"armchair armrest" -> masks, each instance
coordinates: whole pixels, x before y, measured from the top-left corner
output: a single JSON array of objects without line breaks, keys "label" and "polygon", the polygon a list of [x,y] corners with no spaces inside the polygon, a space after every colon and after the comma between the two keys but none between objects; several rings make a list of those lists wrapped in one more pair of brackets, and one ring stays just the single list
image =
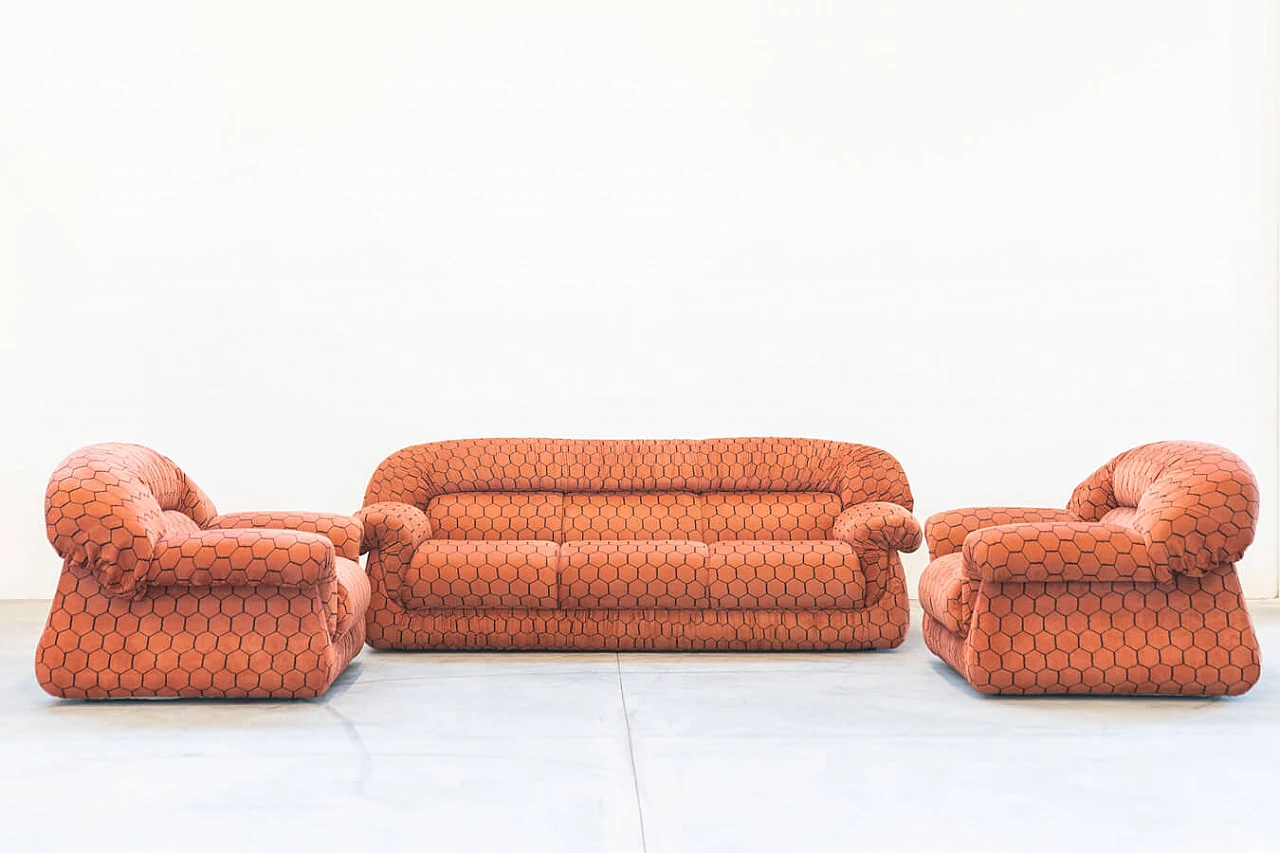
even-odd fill
[{"label": "armchair armrest", "polygon": [[353,561],[359,559],[362,534],[362,526],[359,520],[350,516],[319,512],[238,512],[218,515],[208,521],[203,527],[208,530],[251,529],[290,530],[315,533],[326,537],[332,542],[339,556]]},{"label": "armchair armrest", "polygon": [[1082,520],[1074,513],[1065,509],[995,506],[953,509],[932,515],[925,522],[925,537],[931,559],[960,551],[969,535],[976,531],[999,525],[1047,522],[1076,522]]},{"label": "armchair armrest", "polygon": [[854,505],[843,510],[836,520],[833,532],[835,538],[856,546],[871,546],[890,551],[913,552],[921,546],[922,534],[919,522],[910,511],[897,504],[880,501],[872,501]]},{"label": "armchair armrest", "polygon": [[158,585],[210,586],[215,585],[249,586],[266,585],[288,588],[336,591],[335,551],[331,542],[316,533],[265,529],[233,529],[229,530],[210,530],[164,537],[157,542],[147,575],[147,583]]},{"label": "armchair armrest", "polygon": [[1125,525],[1077,521],[1011,524],[989,527],[970,534],[963,544],[964,570],[966,575],[983,581],[1002,582],[1098,581],[1167,582],[1173,578],[1169,569],[1150,560],[1144,536]]}]

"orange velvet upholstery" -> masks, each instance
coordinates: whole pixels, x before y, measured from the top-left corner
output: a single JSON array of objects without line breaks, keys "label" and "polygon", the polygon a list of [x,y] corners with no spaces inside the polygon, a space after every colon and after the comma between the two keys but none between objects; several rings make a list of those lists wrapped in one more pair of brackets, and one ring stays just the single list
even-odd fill
[{"label": "orange velvet upholstery", "polygon": [[1259,649],[1234,566],[1253,539],[1258,511],[1258,488],[1252,473],[1239,456],[1212,444],[1161,441],[1124,452],[1095,472],[1075,490],[1065,510],[998,507],[955,510],[931,516],[925,527],[932,559],[918,586],[927,645],[981,692],[1007,694],[1067,693],[1233,695],[1247,691],[1260,675]]},{"label": "orange velvet upholstery", "polygon": [[555,607],[557,602],[558,547],[553,543],[530,540],[482,541],[431,539],[422,543],[416,551],[406,577],[405,602],[410,605],[427,608],[506,607]]},{"label": "orange velvet upholstery", "polygon": [[701,541],[701,505],[693,493],[661,492],[657,493],[571,494],[566,496],[563,505],[563,528],[561,542],[589,540],[654,539]]},{"label": "orange velvet upholstery", "polygon": [[707,563],[707,586],[709,600],[724,608],[734,610],[853,610],[861,605],[865,592],[863,577],[856,555],[848,543],[837,541],[770,541],[765,547],[748,539],[711,545]]},{"label": "orange velvet upholstery", "polygon": [[662,609],[688,610],[706,606],[707,562],[708,546],[696,541],[647,539],[643,540],[603,540],[568,542],[560,548],[560,605],[569,609],[607,609],[611,610]]},{"label": "orange velvet upholstery", "polygon": [[313,697],[323,693],[363,646],[370,591],[367,577],[356,562],[363,531],[358,519],[321,513],[250,513],[218,516],[210,499],[168,458],[136,444],[99,444],[72,453],[52,474],[46,496],[46,532],[65,564],[36,656],[37,679],[47,692],[65,698],[142,697]]},{"label": "orange velvet upholstery", "polygon": [[817,492],[742,492],[705,493],[702,497],[702,525],[706,542],[734,540],[781,539],[830,539],[841,508],[840,499],[836,494]]},{"label": "orange velvet upholstery", "polygon": [[553,492],[513,493],[480,492],[443,494],[432,499],[426,507],[427,520],[437,537],[488,540],[523,539],[530,540],[560,541],[563,516],[561,494]]},{"label": "orange velvet upholstery", "polygon": [[906,587],[898,552],[915,550],[923,541],[905,474],[892,455],[865,445],[792,438],[736,438],[703,440],[475,439],[416,445],[391,454],[371,477],[360,516],[372,587],[368,621],[369,642],[378,648],[671,649],[845,649],[894,647],[903,641],[908,625]]}]

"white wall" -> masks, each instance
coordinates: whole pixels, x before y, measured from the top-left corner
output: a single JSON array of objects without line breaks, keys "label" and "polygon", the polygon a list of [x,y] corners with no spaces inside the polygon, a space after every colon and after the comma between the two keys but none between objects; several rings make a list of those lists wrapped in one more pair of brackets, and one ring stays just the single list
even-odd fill
[{"label": "white wall", "polygon": [[51,595],[59,564],[42,536],[42,493],[49,470],[73,447],[107,439],[142,441],[175,457],[225,508],[356,508],[375,463],[400,445],[441,438],[507,434],[617,437],[794,434],[878,443],[901,457],[915,485],[920,517],[949,506],[1002,502],[1062,505],[1076,482],[1117,451],[1144,441],[1181,436],[1226,443],[1251,461],[1264,484],[1267,517],[1242,570],[1252,596],[1274,596],[1277,583],[1277,16],[1271,2],[933,2],[869,4],[302,4],[8,5],[0,35],[0,281],[3,285],[0,539],[8,544],[0,598]]}]

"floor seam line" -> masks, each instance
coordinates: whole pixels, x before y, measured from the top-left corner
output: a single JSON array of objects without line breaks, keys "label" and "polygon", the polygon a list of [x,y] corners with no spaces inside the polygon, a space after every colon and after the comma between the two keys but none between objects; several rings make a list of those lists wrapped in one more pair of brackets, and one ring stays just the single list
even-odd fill
[{"label": "floor seam line", "polygon": [[627,742],[628,754],[640,832],[641,849],[642,853],[647,853],[647,844],[642,803],[638,780],[631,727],[627,705],[625,689],[621,668],[621,655],[615,652],[615,660]]}]

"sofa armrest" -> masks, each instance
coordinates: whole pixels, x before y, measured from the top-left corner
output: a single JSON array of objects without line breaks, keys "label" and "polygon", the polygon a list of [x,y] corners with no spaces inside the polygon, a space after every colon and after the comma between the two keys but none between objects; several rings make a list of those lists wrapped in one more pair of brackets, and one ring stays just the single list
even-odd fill
[{"label": "sofa armrest", "polygon": [[953,509],[931,515],[924,524],[925,537],[931,559],[960,551],[969,535],[976,531],[999,525],[1046,522],[1076,522],[1081,520],[1076,514],[1065,509],[992,506]]},{"label": "sofa armrest", "polygon": [[856,546],[869,546],[889,551],[913,552],[921,546],[922,532],[918,521],[911,512],[897,504],[880,501],[872,501],[854,505],[843,510],[836,520],[833,532],[835,538]]},{"label": "sofa armrest", "polygon": [[414,506],[398,502],[380,502],[366,506],[357,512],[354,517],[361,524],[363,529],[360,553],[385,550],[399,547],[414,550],[431,534],[430,522],[424,512]]},{"label": "sofa armrest", "polygon": [[420,544],[430,536],[431,530],[427,516],[415,506],[399,502],[378,502],[366,506],[355,514],[364,527],[360,553],[369,553],[366,570],[375,589],[381,588],[389,597],[394,598],[400,593],[403,570],[409,567]]},{"label": "sofa armrest", "polygon": [[351,516],[319,512],[241,512],[217,515],[203,526],[207,530],[252,529],[288,530],[316,533],[326,537],[332,542],[339,556],[351,560],[359,560],[362,535],[362,526],[359,520]]},{"label": "sofa armrest", "polygon": [[1011,524],[989,527],[970,534],[963,544],[964,570],[967,576],[983,581],[999,582],[1101,581],[1166,582],[1173,578],[1169,569],[1151,561],[1143,534],[1125,525],[1079,521]]}]

